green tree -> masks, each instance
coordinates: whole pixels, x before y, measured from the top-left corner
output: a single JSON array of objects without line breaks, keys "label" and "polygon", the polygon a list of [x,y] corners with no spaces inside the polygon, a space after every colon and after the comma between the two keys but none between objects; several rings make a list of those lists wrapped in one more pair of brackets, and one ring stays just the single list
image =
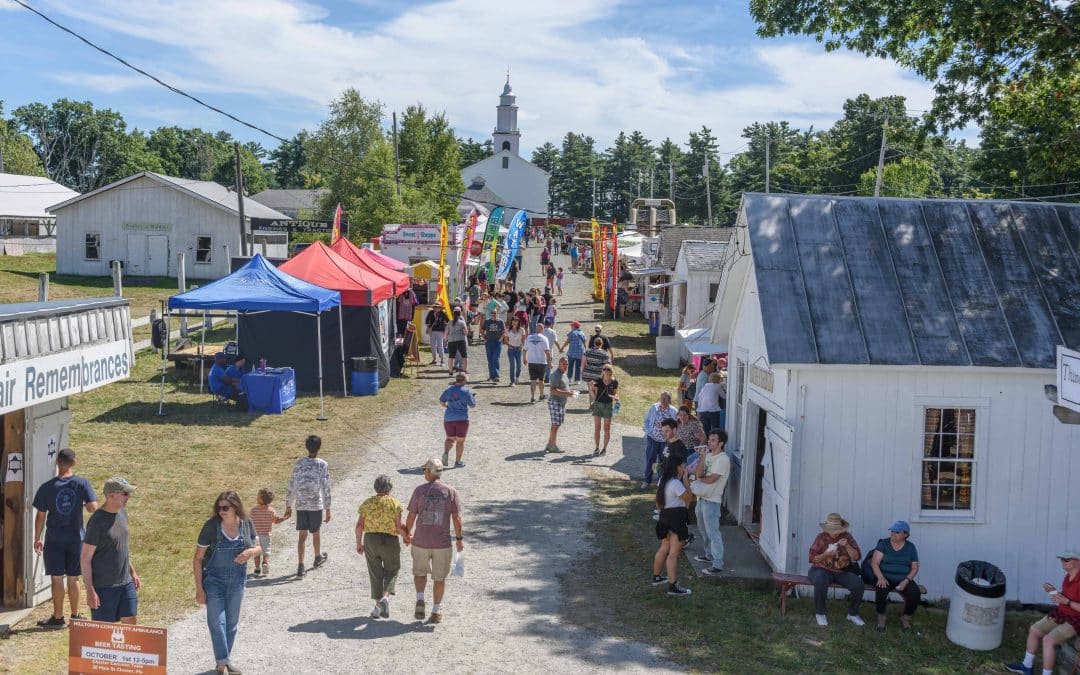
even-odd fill
[{"label": "green tree", "polygon": [[13,120],[3,118],[3,101],[0,99],[0,172],[23,175],[46,176],[44,168],[40,159],[34,151],[33,143],[29,137],[19,132],[17,123]]},{"label": "green tree", "polygon": [[762,38],[798,33],[813,36],[830,51],[843,47],[876,57],[889,57],[937,84],[931,119],[946,128],[959,128],[972,119],[981,120],[989,109],[990,102],[1003,96],[1012,84],[1070,73],[1080,56],[1080,2],[1044,0],[750,0],[750,10]]},{"label": "green tree", "polygon": [[[159,127],[151,132],[148,139],[148,148],[160,158],[163,174],[193,180],[214,180],[223,164],[233,160],[232,144],[222,140],[219,134],[204,131],[198,128],[188,129],[173,127]],[[234,181],[230,179],[226,184],[231,185]]]},{"label": "green tree", "polygon": [[671,178],[673,170],[680,166],[683,161],[683,150],[669,138],[665,138],[656,148],[656,162],[654,166],[654,196],[659,197],[667,197],[671,198],[674,194]]},{"label": "green tree", "polygon": [[602,154],[600,167],[601,183],[598,192],[602,197],[600,207],[605,219],[628,220],[630,207],[633,199],[639,196],[648,194],[650,174],[654,170],[656,159],[655,151],[651,142],[640,131],[633,131],[629,136],[623,131],[616,137],[614,145]]},{"label": "green tree", "polygon": [[458,139],[459,149],[459,168],[462,169],[493,155],[493,142],[490,138],[481,143],[476,141],[471,137],[466,140]]},{"label": "green tree", "polygon": [[[242,171],[244,192],[249,195],[258,193],[270,187],[270,178],[263,165],[246,144],[240,147],[240,163]],[[220,184],[231,187],[235,185],[235,154],[230,154],[222,159],[216,168],[211,180]]]},{"label": "green tree", "polygon": [[[533,151],[531,158],[531,163],[547,172],[552,176],[555,172],[560,159],[559,150],[552,142],[547,142]],[[548,198],[548,213],[553,212],[554,206],[554,185],[549,179]]]},{"label": "green tree", "polygon": [[[703,126],[700,130],[689,134],[686,151],[676,173],[676,202],[679,219],[700,224],[722,225],[732,221],[737,198],[731,185],[731,178],[717,159],[717,141],[709,128]],[[711,198],[713,221],[708,222],[709,198]],[[708,163],[708,191],[706,187],[705,168]]]},{"label": "green tree", "polygon": [[408,184],[403,192],[408,219],[415,222],[436,222],[442,218],[452,220],[457,218],[457,207],[463,187],[459,165],[459,143],[444,113],[430,115],[421,104],[408,107],[402,116],[399,137],[399,157],[403,181]]},{"label": "green tree", "polygon": [[766,145],[769,151],[769,176],[771,189],[778,191],[789,190],[797,192],[803,178],[802,163],[809,135],[790,126],[787,121],[755,123],[745,128],[741,135],[748,140],[748,149],[732,157],[726,166],[731,178],[731,188],[736,191],[763,191],[765,187],[766,155]]},{"label": "green tree", "polygon": [[[882,172],[882,185],[880,194],[884,197],[923,197],[940,195],[942,188],[941,178],[928,160],[904,157],[897,162],[890,163],[884,166]],[[866,170],[861,176],[858,185],[858,194],[866,196],[874,194],[877,172],[875,168]]]},{"label": "green tree", "polygon": [[562,142],[559,162],[551,179],[554,207],[553,212],[562,215],[581,218],[590,216],[592,212],[592,200],[593,178],[597,176],[598,162],[594,139],[586,135],[571,132],[566,134]]},{"label": "green tree", "polygon": [[311,136],[306,130],[302,130],[287,142],[282,143],[270,153],[269,169],[272,174],[274,185],[279,188],[304,188],[307,184],[307,177],[306,172],[308,168],[307,147]]}]

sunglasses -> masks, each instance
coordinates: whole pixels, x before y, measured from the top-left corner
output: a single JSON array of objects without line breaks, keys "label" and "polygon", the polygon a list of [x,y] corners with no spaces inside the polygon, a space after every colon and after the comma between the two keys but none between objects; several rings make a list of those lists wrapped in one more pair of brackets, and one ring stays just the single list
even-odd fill
[{"label": "sunglasses", "polygon": [[1076,558],[1068,557],[1062,557],[1058,559],[1062,561],[1063,562],[1069,562],[1077,560]]},{"label": "sunglasses", "polygon": [[220,504],[216,507],[218,512],[227,511],[231,510],[233,508],[231,504],[227,504],[221,505]]}]

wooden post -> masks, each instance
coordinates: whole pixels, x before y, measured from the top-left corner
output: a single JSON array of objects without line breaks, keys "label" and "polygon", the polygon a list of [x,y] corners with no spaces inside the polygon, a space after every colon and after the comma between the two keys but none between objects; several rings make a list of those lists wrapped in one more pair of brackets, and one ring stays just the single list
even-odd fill
[{"label": "wooden post", "polygon": [[[180,294],[187,291],[186,284],[186,277],[185,254],[183,251],[177,252],[178,289]],[[186,338],[188,335],[188,329],[185,309],[179,309],[179,329],[181,338]]]},{"label": "wooden post", "polygon": [[49,280],[49,274],[45,272],[40,272],[38,279],[38,302],[45,302],[48,300]]},{"label": "wooden post", "polygon": [[239,142],[234,142],[235,172],[235,188],[237,195],[238,208],[240,231],[241,238],[240,247],[241,255],[247,255],[246,229],[243,188],[243,179],[241,163],[240,145]]},{"label": "wooden post", "polygon": [[24,522],[25,468],[29,461],[25,448],[25,410],[18,410],[0,416],[2,420],[2,449],[3,456],[0,462],[0,470],[6,475],[11,455],[17,453],[22,454],[21,481],[4,482],[2,487],[3,501],[2,563],[3,585],[3,604],[8,607],[23,606],[26,580],[23,575],[24,555]]},{"label": "wooden post", "polygon": [[117,297],[122,297],[122,273],[121,262],[118,260],[112,260],[112,272],[114,291],[114,295]]}]

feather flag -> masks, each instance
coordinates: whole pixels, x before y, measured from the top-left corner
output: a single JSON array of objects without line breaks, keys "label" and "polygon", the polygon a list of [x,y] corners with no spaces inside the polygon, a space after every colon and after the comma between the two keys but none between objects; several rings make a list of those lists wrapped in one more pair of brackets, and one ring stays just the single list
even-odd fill
[{"label": "feather flag", "polygon": [[495,251],[498,239],[498,233],[503,221],[504,215],[504,211],[503,207],[496,207],[489,216],[482,243],[481,252],[486,250],[489,253],[488,274],[489,283],[494,283],[495,277]]},{"label": "feather flag", "polygon": [[463,240],[460,264],[459,269],[459,277],[458,284],[459,288],[465,288],[467,276],[468,262],[470,255],[470,250],[479,221],[479,214],[478,210],[474,208],[470,213],[467,219],[465,234]]},{"label": "feather flag", "polygon": [[446,283],[446,256],[449,239],[449,232],[447,220],[443,219],[440,224],[440,256],[438,276],[437,295],[438,300],[443,309],[447,319],[453,319],[452,310],[447,292]]},{"label": "feather flag", "polygon": [[340,203],[338,203],[335,210],[333,221],[331,244],[335,243],[339,239],[341,238],[341,221],[343,213]]},{"label": "feather flag", "polygon": [[521,236],[527,222],[527,213],[523,210],[519,210],[513,217],[508,226],[508,231],[500,261],[498,272],[496,278],[501,280],[506,278],[516,256],[520,243]]},{"label": "feather flag", "polygon": [[618,273],[619,275],[617,230],[617,225],[613,219],[611,229],[611,260],[609,265],[610,271],[610,288],[609,305],[613,312],[616,308]]}]

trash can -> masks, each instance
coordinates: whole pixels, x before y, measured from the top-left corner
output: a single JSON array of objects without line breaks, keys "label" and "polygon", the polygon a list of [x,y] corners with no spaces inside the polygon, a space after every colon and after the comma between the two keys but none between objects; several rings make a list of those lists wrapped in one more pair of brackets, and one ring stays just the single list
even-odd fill
[{"label": "trash can", "polygon": [[648,311],[649,327],[649,336],[657,336],[659,333],[659,311]]},{"label": "trash can", "polygon": [[377,357],[353,357],[351,360],[352,364],[351,383],[351,391],[353,395],[364,396],[377,395],[379,390],[378,361]]},{"label": "trash can", "polygon": [[985,561],[971,560],[958,565],[955,576],[955,586],[949,610],[946,634],[953,643],[970,649],[983,651],[996,649],[1002,642],[1005,613],[1006,579],[1004,573],[996,566]]}]

